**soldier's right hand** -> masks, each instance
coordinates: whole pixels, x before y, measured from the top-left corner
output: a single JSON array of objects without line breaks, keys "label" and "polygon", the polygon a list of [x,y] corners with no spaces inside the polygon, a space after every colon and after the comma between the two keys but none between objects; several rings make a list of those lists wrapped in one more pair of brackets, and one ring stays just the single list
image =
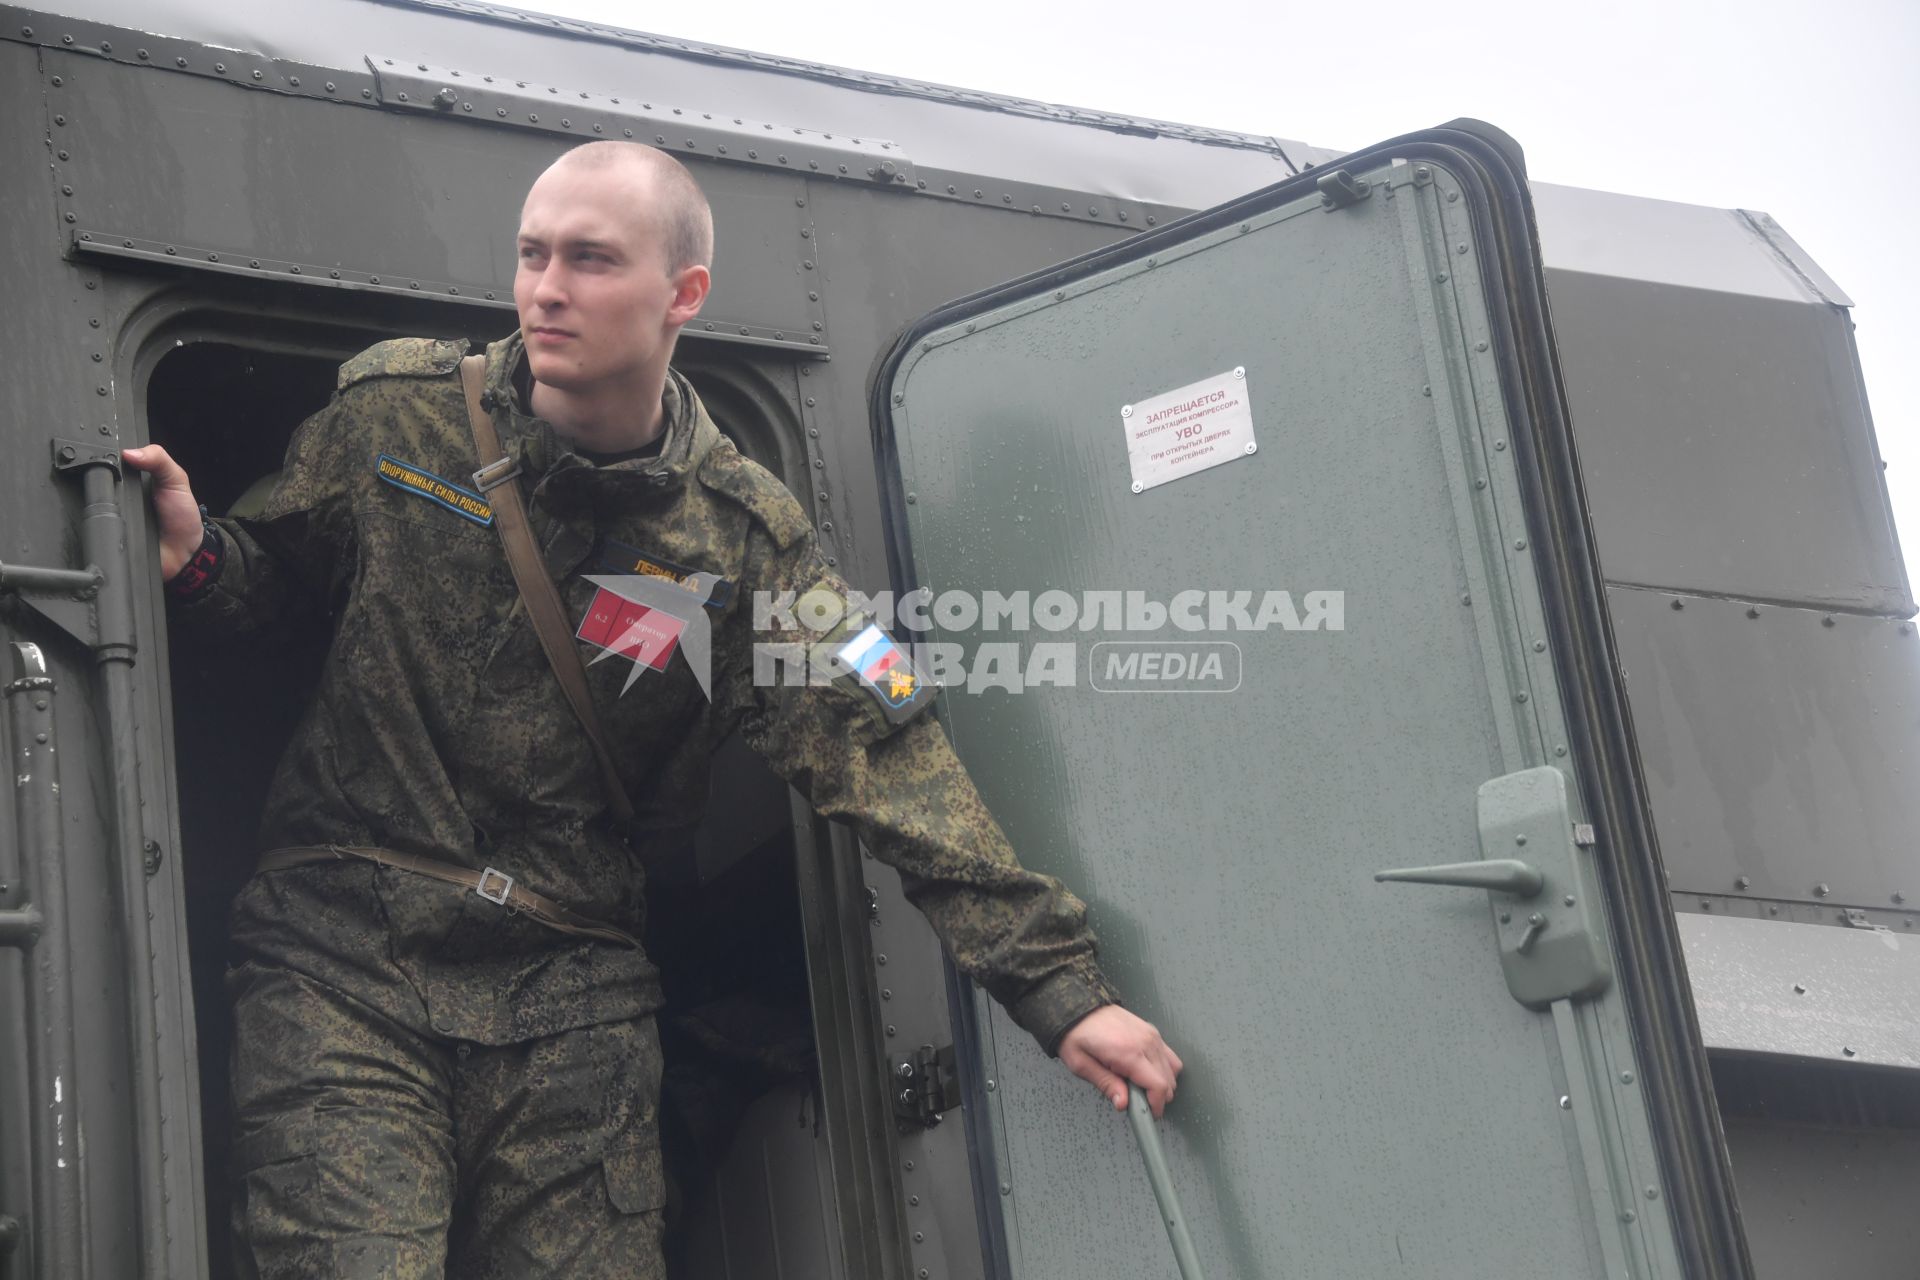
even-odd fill
[{"label": "soldier's right hand", "polygon": [[185,469],[159,444],[122,450],[126,464],[153,477],[152,500],[159,527],[161,544],[160,555],[162,581],[171,581],[199,549],[203,536],[202,517]]}]

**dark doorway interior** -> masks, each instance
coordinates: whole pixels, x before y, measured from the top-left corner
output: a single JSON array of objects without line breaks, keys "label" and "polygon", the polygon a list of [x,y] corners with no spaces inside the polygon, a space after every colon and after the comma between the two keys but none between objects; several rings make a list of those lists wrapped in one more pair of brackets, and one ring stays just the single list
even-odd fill
[{"label": "dark doorway interior", "polygon": [[[735,738],[717,755],[709,820],[683,860],[658,869],[650,889],[648,948],[665,975],[668,1004],[660,1017],[669,1075],[662,1120],[675,1192],[672,1237],[683,1256],[702,1257],[724,1229],[728,1158],[742,1119],[770,1090],[803,1100],[813,1093],[813,1041],[788,792]],[[171,678],[183,859],[199,1054],[212,1280],[235,1274],[228,1249],[230,1117],[226,1076],[232,1033],[223,979],[229,963],[227,917],[231,901],[252,870],[263,799],[284,745],[312,694],[330,635],[292,629],[215,646],[173,636]],[[218,516],[279,468],[292,430],[332,395],[339,355],[274,352],[221,341],[180,345],[156,364],[148,387],[148,432],[187,468],[198,496]],[[739,1144],[757,1167],[760,1142]],[[702,387],[708,399],[727,396],[724,386]],[[693,1275],[700,1265],[683,1262],[676,1272]]]},{"label": "dark doorway interior", "polygon": [[[226,1078],[232,1031],[225,989],[228,906],[254,866],[256,836],[265,794],[281,750],[312,694],[328,636],[289,628],[286,633],[228,644],[194,643],[174,632],[169,648],[178,795],[198,1050],[211,1275],[219,1279],[233,1274],[228,1253],[230,1116]],[[200,341],[178,347],[156,365],[148,386],[148,433],[186,467],[199,497],[215,515],[226,513],[254,482],[277,471],[294,427],[326,402],[334,387],[335,361]]]}]

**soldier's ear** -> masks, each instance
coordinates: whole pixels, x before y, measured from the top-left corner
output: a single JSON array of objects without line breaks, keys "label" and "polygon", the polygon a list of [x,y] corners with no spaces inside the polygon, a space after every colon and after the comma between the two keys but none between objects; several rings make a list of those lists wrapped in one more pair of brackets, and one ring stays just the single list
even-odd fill
[{"label": "soldier's ear", "polygon": [[666,316],[667,325],[678,328],[690,322],[700,311],[711,289],[711,272],[706,266],[695,264],[683,268],[672,276],[671,281],[675,291]]}]

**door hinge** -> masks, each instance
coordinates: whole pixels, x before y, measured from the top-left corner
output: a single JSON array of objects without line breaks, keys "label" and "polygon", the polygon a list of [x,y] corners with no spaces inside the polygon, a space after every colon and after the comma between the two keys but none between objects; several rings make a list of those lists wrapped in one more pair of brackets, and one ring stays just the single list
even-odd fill
[{"label": "door hinge", "polygon": [[940,1046],[923,1045],[912,1053],[895,1059],[893,1072],[894,1110],[903,1132],[918,1128],[931,1129],[941,1122],[942,1113],[960,1105],[961,1097],[953,1045]]},{"label": "door hinge", "polygon": [[1316,180],[1316,186],[1322,196],[1323,207],[1330,210],[1354,205],[1371,195],[1371,184],[1368,179],[1358,178],[1346,169],[1339,169],[1332,172],[1323,174]]},{"label": "door hinge", "polygon": [[1843,920],[1846,925],[1853,928],[1875,932],[1890,936],[1893,932],[1888,926],[1871,921],[1863,910],[1849,908],[1843,911]]}]

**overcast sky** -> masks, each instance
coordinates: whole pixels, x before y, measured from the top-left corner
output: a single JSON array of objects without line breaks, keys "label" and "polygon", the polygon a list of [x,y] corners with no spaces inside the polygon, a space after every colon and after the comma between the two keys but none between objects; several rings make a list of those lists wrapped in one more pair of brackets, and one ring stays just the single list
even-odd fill
[{"label": "overcast sky", "polygon": [[1029,98],[1352,148],[1463,115],[1496,123],[1521,141],[1537,180],[1772,214],[1849,295],[1890,492],[1910,562],[1920,548],[1920,280],[1920,177],[1911,153],[1920,124],[1920,0],[1681,0],[1584,5],[1486,0],[1469,7],[1400,0],[1332,0],[1324,3],[1076,4],[979,0],[948,4],[840,3],[821,5],[712,0],[703,5],[643,6],[606,0],[522,0],[524,7],[626,27]]}]

